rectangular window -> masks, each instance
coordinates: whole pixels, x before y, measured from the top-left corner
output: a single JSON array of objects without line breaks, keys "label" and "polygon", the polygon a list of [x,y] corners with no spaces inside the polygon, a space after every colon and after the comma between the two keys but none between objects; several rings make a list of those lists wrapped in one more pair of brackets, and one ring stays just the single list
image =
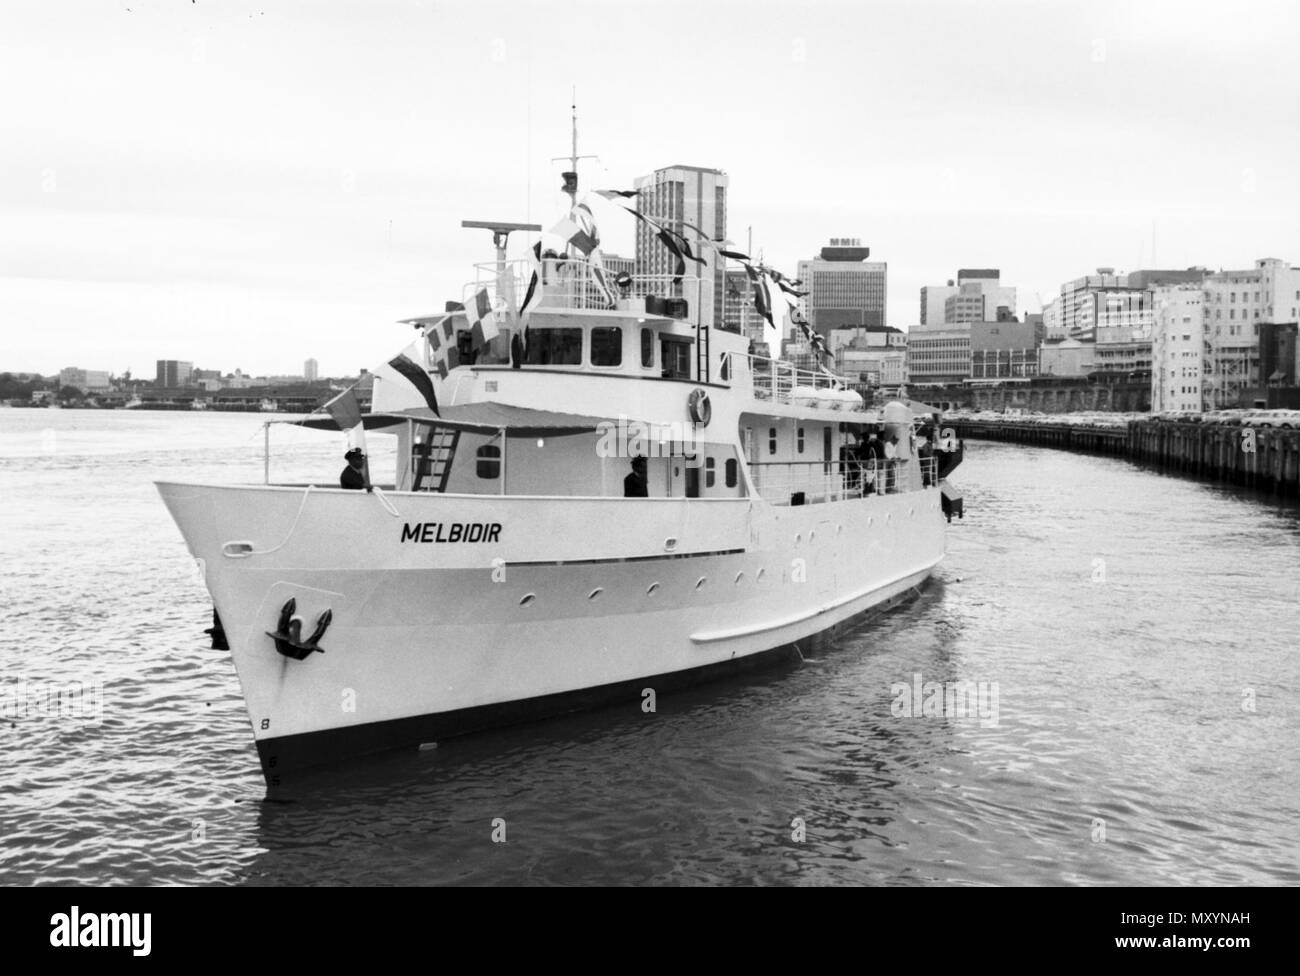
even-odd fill
[{"label": "rectangular window", "polygon": [[528,365],[580,365],[582,360],[582,328],[529,328],[525,363]]},{"label": "rectangular window", "polygon": [[661,353],[663,366],[662,375],[666,378],[677,378],[690,379],[690,352],[691,344],[687,342],[671,341],[665,338],[661,343]]},{"label": "rectangular window", "polygon": [[715,459],[710,456],[705,458],[705,488],[713,488],[716,476],[715,467]]},{"label": "rectangular window", "polygon": [[650,328],[641,328],[641,362],[643,367],[651,369],[654,365],[654,331]]},{"label": "rectangular window", "polygon": [[797,452],[801,454],[804,453],[805,435],[804,428],[799,427],[797,431]]},{"label": "rectangular window", "polygon": [[769,455],[775,455],[777,448],[777,429],[773,427],[769,429]]},{"label": "rectangular window", "polygon": [[725,487],[732,488],[737,486],[738,474],[737,469],[738,467],[736,458],[728,458],[725,465]]},{"label": "rectangular window", "polygon": [[622,357],[622,329],[618,327],[596,327],[591,330],[591,365],[595,367],[616,367],[621,365]]},{"label": "rectangular window", "polygon": [[499,446],[491,444],[479,446],[477,453],[477,476],[482,479],[497,479],[500,475],[500,463],[501,451]]}]

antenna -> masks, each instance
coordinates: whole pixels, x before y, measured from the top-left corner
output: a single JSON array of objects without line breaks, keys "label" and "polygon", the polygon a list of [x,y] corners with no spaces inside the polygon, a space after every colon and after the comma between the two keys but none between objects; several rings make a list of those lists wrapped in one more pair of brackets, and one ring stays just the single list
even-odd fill
[{"label": "antenna", "polygon": [[578,151],[577,120],[576,108],[576,85],[572,89],[571,118],[572,132],[571,153],[570,157],[553,157],[552,162],[567,160],[570,164],[570,170],[563,172],[564,183],[562,189],[570,196],[572,205],[576,205],[576,197],[578,189],[578,182],[577,165],[579,159],[597,159],[596,155],[589,155],[579,156]]}]

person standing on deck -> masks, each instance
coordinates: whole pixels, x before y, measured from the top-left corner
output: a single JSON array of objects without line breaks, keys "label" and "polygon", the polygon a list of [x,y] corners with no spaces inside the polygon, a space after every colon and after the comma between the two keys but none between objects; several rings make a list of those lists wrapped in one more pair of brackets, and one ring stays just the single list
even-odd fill
[{"label": "person standing on deck", "polygon": [[344,489],[359,490],[367,488],[364,472],[365,460],[365,453],[359,448],[352,448],[346,452],[344,456],[347,463],[340,476],[340,487]]},{"label": "person standing on deck", "polygon": [[643,498],[648,497],[648,488],[646,458],[637,455],[631,462],[632,472],[624,478],[624,497],[634,497]]}]

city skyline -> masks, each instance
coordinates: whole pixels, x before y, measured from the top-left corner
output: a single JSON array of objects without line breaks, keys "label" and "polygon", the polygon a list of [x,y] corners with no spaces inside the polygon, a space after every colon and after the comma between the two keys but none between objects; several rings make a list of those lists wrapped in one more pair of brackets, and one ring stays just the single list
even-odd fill
[{"label": "city skyline", "polygon": [[[729,235],[788,273],[831,237],[858,236],[890,270],[887,323],[904,329],[919,322],[919,288],[948,280],[958,267],[997,267],[1018,289],[1018,314],[1039,309],[1065,282],[1099,268],[1248,268],[1263,255],[1296,262],[1296,101],[1272,79],[1296,32],[1297,14],[1282,4],[1251,4],[1249,36],[1205,30],[1216,9],[1206,4],[1075,4],[1043,10],[1028,4],[898,4],[861,10],[837,4],[755,6],[745,18],[713,8],[626,3],[570,19],[558,5],[439,7],[418,3],[289,8],[145,2],[110,9],[82,3],[72,17],[29,3],[6,6],[0,41],[0,80],[26,95],[6,112],[11,136],[0,148],[0,303],[7,329],[2,369],[53,374],[68,366],[146,375],[159,355],[238,365],[255,374],[295,374],[309,346],[326,376],[372,367],[411,339],[399,320],[440,310],[491,252],[485,234],[459,229],[461,218],[528,220],[548,226],[564,212],[556,155],[568,149],[571,92],[577,86],[579,137],[581,188],[630,187],[637,176],[679,163],[725,171]],[[654,118],[669,76],[717,95],[721,107],[673,112],[659,124],[628,125],[628,118]],[[633,254],[634,221],[608,208],[596,213],[609,251]],[[475,99],[427,78],[429,39],[439,39],[440,76],[474,79]],[[685,40],[672,27],[674,12],[692,18]],[[654,60],[655,70],[635,71],[632,56]],[[807,138],[781,137],[795,123]]]}]

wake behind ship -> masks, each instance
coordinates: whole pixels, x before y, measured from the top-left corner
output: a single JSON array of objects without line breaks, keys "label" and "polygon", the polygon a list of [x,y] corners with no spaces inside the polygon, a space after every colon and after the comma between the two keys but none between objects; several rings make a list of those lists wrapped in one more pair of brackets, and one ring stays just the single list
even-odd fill
[{"label": "wake behind ship", "polygon": [[[560,250],[543,250],[543,237],[523,260],[507,259],[507,236],[524,225],[476,223],[493,231],[498,253],[445,314],[411,320],[419,339],[378,374],[371,412],[362,414],[343,396],[305,426],[348,433],[352,444],[377,435],[396,438],[397,465],[365,490],[294,484],[203,485],[163,481],[158,489],[202,570],[236,665],[268,785],[306,767],[610,701],[639,702],[646,687],[661,691],[755,662],[911,592],[944,556],[944,512],[955,495],[944,479],[960,454],[934,450],[935,428],[901,402],[872,410],[830,369],[799,370],[737,333],[710,327],[712,275],[635,276],[604,271],[590,208],[576,202],[572,214],[552,231]],[[665,242],[743,264],[770,323],[772,285],[797,296],[791,281],[745,256],[660,226]]]}]

